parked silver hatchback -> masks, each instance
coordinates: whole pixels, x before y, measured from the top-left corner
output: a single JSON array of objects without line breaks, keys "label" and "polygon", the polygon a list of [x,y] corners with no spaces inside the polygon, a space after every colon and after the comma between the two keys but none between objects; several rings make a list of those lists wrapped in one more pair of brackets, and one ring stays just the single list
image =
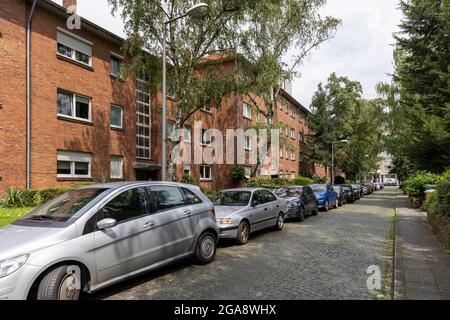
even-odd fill
[{"label": "parked silver hatchback", "polygon": [[267,228],[272,227],[276,230],[282,230],[284,223],[284,219],[288,209],[285,200],[278,197],[270,191],[265,189],[251,188],[243,188],[239,189],[230,189],[221,191],[214,197],[213,201],[215,208],[217,222],[220,228],[220,238],[229,239],[235,239],[241,245],[248,243],[250,233]]},{"label": "parked silver hatchback", "polygon": [[215,220],[213,203],[195,186],[175,183],[155,182],[124,182],[84,187],[67,193],[36,209],[22,219],[0,230],[0,300],[29,298],[71,300],[78,299],[81,291],[91,292],[125,279],[167,264],[175,260],[193,256],[198,263],[205,264],[211,262],[215,256],[219,231]]}]

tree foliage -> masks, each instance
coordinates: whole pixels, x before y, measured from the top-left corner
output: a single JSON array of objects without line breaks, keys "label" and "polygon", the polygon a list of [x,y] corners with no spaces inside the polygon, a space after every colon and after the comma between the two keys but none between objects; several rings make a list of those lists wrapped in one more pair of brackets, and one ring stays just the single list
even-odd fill
[{"label": "tree foliage", "polygon": [[311,104],[312,114],[307,121],[311,132],[308,137],[306,156],[310,162],[331,167],[332,158],[332,141],[348,140],[348,143],[335,143],[335,167],[345,172],[347,177],[354,180],[375,169],[378,163],[378,155],[381,150],[381,126],[383,118],[382,108],[376,100],[368,100],[362,99],[362,85],[345,77],[339,77],[334,73],[330,75],[326,85],[320,84],[313,97]]},{"label": "tree foliage", "polygon": [[379,85],[378,90],[385,107],[387,115],[386,125],[389,135],[386,139],[386,146],[393,155],[397,163],[394,170],[404,174],[414,170],[426,170],[438,173],[442,172],[450,165],[450,29],[450,0],[409,0],[400,2],[400,7],[404,15],[399,32],[395,35],[396,47],[394,54],[395,68],[392,83]]}]

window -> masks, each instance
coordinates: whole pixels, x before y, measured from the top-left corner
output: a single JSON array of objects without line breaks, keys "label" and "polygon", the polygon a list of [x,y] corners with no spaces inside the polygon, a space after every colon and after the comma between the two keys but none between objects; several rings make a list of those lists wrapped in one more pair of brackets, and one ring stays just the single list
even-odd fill
[{"label": "window", "polygon": [[206,129],[202,129],[202,145],[206,146],[210,146],[211,144],[211,133],[210,131]]},{"label": "window", "polygon": [[191,165],[184,165],[183,174],[187,175],[191,175]]},{"label": "window", "polygon": [[175,130],[175,122],[171,121],[168,121],[167,124],[167,129],[166,127],[167,133],[167,138],[170,139],[171,139],[172,136]]},{"label": "window", "polygon": [[243,116],[246,118],[251,119],[252,117],[251,109],[249,105],[245,103],[243,105]]},{"label": "window", "polygon": [[252,139],[251,139],[252,137],[248,135],[247,135],[244,137],[245,141],[244,149],[247,150],[251,150],[252,146]]},{"label": "window", "polygon": [[262,190],[261,192],[264,199],[264,203],[267,203],[272,202],[277,200],[275,196],[270,192],[266,190]]},{"label": "window", "polygon": [[263,191],[255,191],[253,195],[252,202],[252,203],[257,202],[257,205],[264,204],[265,202],[264,196],[262,192]]},{"label": "window", "polygon": [[73,34],[62,29],[58,28],[57,35],[57,54],[66,58],[70,59],[88,66],[92,66],[92,43]]},{"label": "window", "polygon": [[252,172],[252,167],[248,166],[245,166],[244,168],[245,172],[245,176],[248,177],[250,177]]},{"label": "window", "polygon": [[156,204],[158,210],[166,210],[172,208],[181,206],[185,204],[185,201],[183,195],[178,187],[168,186],[155,186],[151,187],[151,191]]},{"label": "window", "polygon": [[185,129],[183,140],[184,138],[184,142],[189,143],[191,143],[191,127],[186,125],[185,127],[184,125],[184,129]]},{"label": "window", "polygon": [[123,108],[119,106],[112,105],[111,107],[110,114],[110,123],[111,127],[115,128],[119,128],[119,129],[123,128]]},{"label": "window", "polygon": [[283,149],[279,149],[280,154],[280,158],[282,159],[284,155],[284,147]]},{"label": "window", "polygon": [[123,177],[123,157],[119,156],[112,156],[110,160],[110,178],[113,179],[122,179]]},{"label": "window", "polygon": [[295,152],[293,151],[291,151],[291,160],[295,160]]},{"label": "window", "polygon": [[182,191],[184,195],[185,199],[185,203],[188,204],[195,204],[202,203],[201,199],[191,191],[190,190],[186,188],[182,188]]},{"label": "window", "polygon": [[116,77],[120,77],[122,73],[123,59],[124,61],[123,57],[117,54],[113,53],[111,53],[110,62],[110,73],[111,75]]},{"label": "window", "polygon": [[147,214],[148,212],[146,203],[147,205],[146,193],[144,188],[135,188],[126,191],[122,193],[117,196],[107,204],[104,207],[102,211],[103,215],[103,218],[114,218],[117,222],[121,222],[137,218]]},{"label": "window", "polygon": [[295,139],[295,129],[291,128],[290,130],[290,134],[292,139]]},{"label": "window", "polygon": [[86,97],[76,94],[62,91],[58,91],[57,96],[57,112],[59,116],[71,118],[84,121],[90,121],[91,117],[91,103],[90,98]]},{"label": "window", "polygon": [[64,151],[58,151],[57,156],[57,177],[62,178],[90,178],[91,174],[91,155],[86,153],[80,153]]},{"label": "window", "polygon": [[141,79],[137,78],[136,81],[136,150],[137,158],[147,159],[151,158],[150,148],[151,144],[150,131],[150,92],[148,91],[147,84],[146,80]]},{"label": "window", "polygon": [[203,180],[209,180],[213,179],[210,177],[212,176],[211,173],[212,169],[211,166],[200,166],[200,179]]},{"label": "window", "polygon": [[305,136],[303,132],[300,132],[299,135],[299,139],[301,142],[305,142]]},{"label": "window", "polygon": [[285,159],[287,159],[288,161],[289,157],[289,153],[288,149],[285,149]]},{"label": "window", "polygon": [[207,99],[202,108],[202,110],[209,112],[211,112],[212,106],[212,99],[208,98],[210,99]]}]

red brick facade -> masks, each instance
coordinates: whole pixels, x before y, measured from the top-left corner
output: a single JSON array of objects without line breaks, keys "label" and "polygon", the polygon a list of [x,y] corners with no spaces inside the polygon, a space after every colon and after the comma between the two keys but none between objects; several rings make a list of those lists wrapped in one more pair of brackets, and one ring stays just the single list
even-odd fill
[{"label": "red brick facade", "polygon": [[[161,155],[161,121],[158,109],[162,100],[160,92],[151,97],[150,127],[150,159],[138,159],[136,152],[136,83],[134,79],[119,80],[110,75],[110,62],[112,53],[120,53],[121,42],[119,38],[85,21],[81,30],[70,30],[70,33],[92,43],[92,65],[88,66],[72,61],[57,54],[57,28],[66,30],[66,14],[63,8],[45,1],[40,1],[33,16],[31,40],[31,189],[70,185],[82,181],[98,181],[104,178],[110,178],[110,161],[112,156],[123,156],[123,180],[148,179],[159,179]],[[0,197],[9,186],[14,186],[22,189],[26,187],[26,21],[30,8],[30,1],[10,0],[0,2],[0,175]],[[275,114],[275,121],[285,124],[295,132],[291,140],[294,150],[295,159],[280,159],[280,169],[286,176],[303,174],[307,171],[301,165],[301,132],[306,134],[307,130],[304,119],[307,111],[285,92],[280,95],[280,102]],[[219,107],[213,105],[210,112],[198,111],[187,125],[193,125],[193,120],[203,120],[204,129],[219,128],[225,134],[225,129],[248,128],[257,121],[256,114],[252,113],[252,121],[243,117],[243,107],[245,100],[241,97],[231,96],[225,98]],[[91,155],[91,177],[82,179],[68,178],[57,178],[57,157],[58,151],[80,152]],[[78,121],[58,116],[57,107],[58,89],[90,98],[91,106],[91,121]],[[202,188],[215,190],[234,186],[230,178],[233,165],[212,165],[211,181],[200,181],[200,166],[191,165],[191,173]],[[123,111],[123,129],[113,129],[110,125],[110,113],[111,105],[121,106]],[[224,70],[233,70],[233,61],[224,62]],[[177,166],[177,179],[182,177],[184,166]],[[168,118],[173,119],[169,112]],[[224,141],[224,154],[226,145]]]}]

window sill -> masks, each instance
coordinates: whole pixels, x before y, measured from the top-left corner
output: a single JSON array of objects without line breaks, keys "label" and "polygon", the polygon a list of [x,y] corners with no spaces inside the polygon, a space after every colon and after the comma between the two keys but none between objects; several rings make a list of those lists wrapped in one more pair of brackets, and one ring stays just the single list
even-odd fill
[{"label": "window sill", "polygon": [[212,179],[200,179],[200,182],[212,182]]},{"label": "window sill", "polygon": [[119,82],[123,82],[125,81],[121,75],[118,75],[110,74],[111,79],[121,81]]},{"label": "window sill", "polygon": [[67,117],[67,116],[58,115],[57,118],[59,120],[61,120],[71,122],[88,125],[92,126],[95,124],[91,121],[78,119],[76,118]]},{"label": "window sill", "polygon": [[120,132],[124,132],[125,131],[123,127],[122,128],[116,127],[110,127],[111,130]]},{"label": "window sill", "polygon": [[56,53],[57,58],[64,61],[71,63],[84,68],[88,70],[93,72],[94,70],[94,68],[92,66],[84,64],[85,63],[79,62],[77,61],[67,57],[60,54]]},{"label": "window sill", "polygon": [[93,178],[72,177],[57,177],[57,181],[93,181]]},{"label": "window sill", "polygon": [[247,120],[252,121],[252,118],[246,117],[248,116],[243,116],[243,118]]}]

